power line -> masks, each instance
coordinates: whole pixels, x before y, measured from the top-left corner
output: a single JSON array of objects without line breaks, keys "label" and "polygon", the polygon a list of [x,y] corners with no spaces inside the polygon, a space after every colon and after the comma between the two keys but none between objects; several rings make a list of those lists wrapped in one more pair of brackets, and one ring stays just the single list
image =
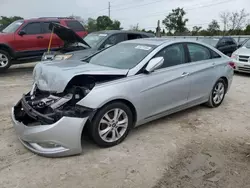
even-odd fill
[{"label": "power line", "polygon": [[[191,8],[185,7],[187,8],[183,7],[184,10],[194,10],[200,8],[204,8],[217,5],[220,4],[222,4],[227,3],[231,1],[236,1],[234,0],[225,0],[227,1],[223,1],[219,2],[206,5],[196,4],[192,6],[200,6],[198,7]],[[165,10],[163,13],[163,11],[159,12],[144,16],[138,17],[136,18],[141,18],[150,17],[154,16],[165,15],[167,11],[171,11],[173,9],[167,9],[169,10]],[[129,20],[134,18],[116,18],[119,20]]]}]

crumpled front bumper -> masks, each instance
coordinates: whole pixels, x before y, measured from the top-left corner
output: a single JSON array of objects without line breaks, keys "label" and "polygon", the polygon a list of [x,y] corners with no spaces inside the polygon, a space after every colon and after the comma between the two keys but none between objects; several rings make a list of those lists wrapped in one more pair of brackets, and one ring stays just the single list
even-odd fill
[{"label": "crumpled front bumper", "polygon": [[235,71],[247,73],[250,73],[250,62],[241,62],[236,60],[232,61],[235,63]]},{"label": "crumpled front bumper", "polygon": [[14,127],[15,130],[22,144],[28,149],[37,154],[48,157],[59,157],[80,154],[82,151],[81,141],[82,131],[89,117],[82,118],[68,117],[63,117],[59,120],[53,124],[45,125],[39,125],[29,126],[25,125],[21,122],[17,121],[15,117],[14,109],[13,107],[11,115]]}]

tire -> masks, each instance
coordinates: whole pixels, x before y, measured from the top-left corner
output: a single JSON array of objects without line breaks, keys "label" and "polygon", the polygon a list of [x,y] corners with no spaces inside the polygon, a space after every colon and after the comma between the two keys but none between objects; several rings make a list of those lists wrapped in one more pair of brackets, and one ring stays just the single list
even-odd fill
[{"label": "tire", "polygon": [[[215,84],[213,87],[213,88],[210,94],[208,102],[206,104],[208,107],[215,108],[219,106],[220,106],[223,101],[224,100],[227,89],[227,87],[225,81],[223,79],[219,79]],[[217,98],[215,97],[217,94]]]},{"label": "tire", "polygon": [[[116,145],[122,142],[127,136],[132,127],[133,123],[133,115],[129,107],[123,103],[121,102],[114,102],[109,104],[108,104],[101,108],[96,114],[92,121],[92,123],[89,128],[90,133],[93,140],[98,146],[103,147],[111,147]],[[119,118],[118,119],[114,118],[115,111],[121,113]],[[110,121],[105,117],[109,117]],[[117,136],[115,139],[113,135]],[[116,134],[118,132],[120,135]],[[103,123],[100,122],[102,121]],[[120,121],[120,126],[119,124]]]},{"label": "tire", "polygon": [[12,62],[11,61],[11,57],[8,52],[1,50],[0,51],[0,72],[4,72],[5,71],[10,67]]}]

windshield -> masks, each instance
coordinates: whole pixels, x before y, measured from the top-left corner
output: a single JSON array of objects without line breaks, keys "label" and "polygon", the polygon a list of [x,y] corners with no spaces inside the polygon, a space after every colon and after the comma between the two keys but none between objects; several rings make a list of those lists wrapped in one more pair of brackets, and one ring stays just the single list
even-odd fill
[{"label": "windshield", "polygon": [[243,46],[247,48],[250,48],[250,40],[248,40]]},{"label": "windshield", "polygon": [[4,33],[13,33],[22,25],[24,21],[16,21],[12,23],[4,29],[1,31]]},{"label": "windshield", "polygon": [[205,43],[214,47],[216,46],[219,40],[220,39],[202,39],[201,42]]},{"label": "windshield", "polygon": [[94,56],[90,59],[89,63],[104,66],[121,69],[130,69],[134,67],[150,53],[156,46],[152,45],[148,45],[131,43],[120,43],[119,45],[113,46]]},{"label": "windshield", "polygon": [[91,46],[93,48],[97,46],[104,38],[108,36],[107,34],[103,34],[97,33],[99,34],[95,33],[90,33],[92,34],[89,34],[85,37],[83,38],[85,42]]}]

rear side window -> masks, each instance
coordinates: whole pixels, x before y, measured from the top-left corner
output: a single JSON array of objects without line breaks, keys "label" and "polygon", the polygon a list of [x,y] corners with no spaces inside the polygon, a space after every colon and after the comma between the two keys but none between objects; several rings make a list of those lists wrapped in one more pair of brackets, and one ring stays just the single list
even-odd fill
[{"label": "rear side window", "polygon": [[77,32],[78,31],[85,31],[84,27],[83,26],[79,21],[75,20],[67,20],[65,21],[67,26],[68,27],[72,29],[72,30]]},{"label": "rear side window", "polygon": [[43,32],[46,33],[51,33],[51,30],[49,28],[49,24],[51,23],[55,23],[60,24],[60,22],[52,21],[54,22],[44,22],[43,27]]},{"label": "rear side window", "polygon": [[30,23],[25,26],[23,30],[24,30],[27,35],[37,34],[41,34],[42,32],[42,30],[41,23],[37,22],[35,23]]},{"label": "rear side window", "polygon": [[201,45],[197,44],[187,44],[188,50],[189,50],[190,58],[191,62],[193,62],[205,60],[211,59],[211,57],[210,50],[207,48]]}]

